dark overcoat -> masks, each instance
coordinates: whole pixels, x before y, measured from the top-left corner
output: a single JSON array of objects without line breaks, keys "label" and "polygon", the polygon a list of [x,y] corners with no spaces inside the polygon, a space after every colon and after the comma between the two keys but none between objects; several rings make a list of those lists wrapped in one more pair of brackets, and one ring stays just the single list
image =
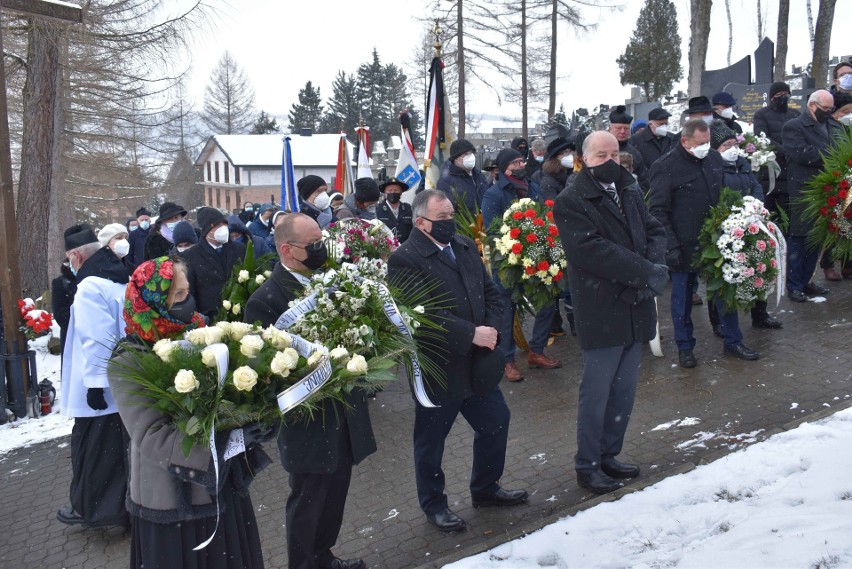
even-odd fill
[{"label": "dark overcoat", "polygon": [[189,291],[196,301],[197,311],[212,319],[216,316],[222,303],[222,290],[231,275],[234,266],[244,261],[246,250],[245,244],[230,241],[222,245],[221,253],[218,252],[204,239],[183,254],[189,269],[188,273]]},{"label": "dark overcoat", "polygon": [[474,212],[481,207],[485,192],[490,185],[489,180],[479,169],[475,168],[469,173],[449,160],[441,169],[440,177],[435,187],[449,196],[455,207],[459,200],[463,201],[470,212]]},{"label": "dark overcoat", "polygon": [[391,207],[385,202],[383,202],[376,207],[376,215],[377,219],[383,222],[394,234],[401,243],[405,242],[408,238],[413,227],[413,213],[411,205],[403,202],[399,202],[399,208],[396,215],[391,211]]},{"label": "dark overcoat", "polygon": [[764,195],[763,188],[754,172],[750,163],[745,157],[739,156],[735,162],[731,163],[726,161],[723,170],[723,179],[722,186],[735,190],[744,196],[751,196],[764,202]]},{"label": "dark overcoat", "polygon": [[671,151],[678,143],[677,137],[673,133],[668,133],[662,137],[658,137],[652,132],[650,128],[645,128],[640,132],[632,136],[628,141],[641,153],[645,165],[650,169],[653,164],[661,157]]},{"label": "dark overcoat", "polygon": [[664,228],[647,210],[641,189],[626,169],[616,184],[623,208],[618,206],[592,178],[587,168],[574,175],[574,183],[565,189],[556,200],[554,216],[568,263],[567,272],[579,342],[582,349],[596,349],[649,341],[656,335],[656,307],[653,299],[636,302],[637,290],[645,288],[660,269],[654,266],[664,263],[666,241]]}]

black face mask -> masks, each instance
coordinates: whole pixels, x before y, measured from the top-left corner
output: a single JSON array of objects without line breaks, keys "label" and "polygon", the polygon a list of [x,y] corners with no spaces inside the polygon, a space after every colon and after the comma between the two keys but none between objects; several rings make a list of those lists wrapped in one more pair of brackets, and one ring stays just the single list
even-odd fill
[{"label": "black face mask", "polygon": [[432,224],[431,231],[428,233],[438,242],[444,244],[449,244],[456,232],[455,219],[447,219],[445,220],[429,220]]},{"label": "black face mask", "polygon": [[188,295],[186,299],[178,303],[174,303],[168,311],[169,316],[183,323],[187,324],[191,322],[193,317],[197,311],[196,307],[196,303],[192,295]]},{"label": "black face mask", "polygon": [[785,96],[774,98],[773,101],[775,108],[782,112],[787,110],[788,106],[789,97]]},{"label": "black face mask", "polygon": [[395,193],[388,193],[390,194],[386,194],[385,199],[388,203],[393,204],[399,203],[401,198],[401,194]]},{"label": "black face mask", "polygon": [[822,124],[826,123],[829,118],[831,118],[832,114],[820,108],[816,108],[814,113],[816,121]]},{"label": "black face mask", "polygon": [[300,261],[305,267],[313,271],[317,270],[326,262],[328,255],[327,247],[324,241],[321,240],[308,245],[305,249],[307,256],[305,260]]},{"label": "black face mask", "polygon": [[616,182],[621,176],[622,169],[620,165],[611,159],[598,166],[590,167],[590,170],[595,178],[605,184],[610,184]]}]

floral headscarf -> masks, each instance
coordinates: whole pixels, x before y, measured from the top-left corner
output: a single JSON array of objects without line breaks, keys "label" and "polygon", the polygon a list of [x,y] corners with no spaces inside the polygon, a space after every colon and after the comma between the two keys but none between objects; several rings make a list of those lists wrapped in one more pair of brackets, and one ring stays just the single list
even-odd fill
[{"label": "floral headscarf", "polygon": [[126,289],[123,315],[126,323],[126,334],[135,335],[146,341],[153,342],[165,338],[173,338],[185,332],[205,325],[202,316],[196,312],[189,324],[177,320],[168,313],[167,296],[173,277],[173,262],[167,257],[161,257],[142,263],[134,272]]}]

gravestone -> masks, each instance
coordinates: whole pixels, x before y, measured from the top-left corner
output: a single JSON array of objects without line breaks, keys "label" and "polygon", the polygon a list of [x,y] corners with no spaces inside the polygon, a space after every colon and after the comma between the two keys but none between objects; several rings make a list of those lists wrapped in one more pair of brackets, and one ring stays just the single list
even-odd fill
[{"label": "gravestone", "polygon": [[[752,122],[754,113],[768,104],[769,98],[769,91],[771,83],[749,85],[733,83],[730,83],[724,86],[724,90],[732,95],[737,102],[734,108],[735,113],[738,119],[745,122]],[[788,103],[788,107],[793,110],[799,111],[801,108],[801,91],[794,91],[791,95]]]},{"label": "gravestone", "polygon": [[757,84],[770,84],[773,82],[774,68],[774,43],[770,39],[765,37],[757,48],[754,53],[755,71],[755,78],[754,82]]},{"label": "gravestone", "polygon": [[734,83],[748,85],[751,83],[751,56],[747,56],[739,61],[727,67],[721,69],[705,71],[702,73],[701,88],[701,94],[710,98],[716,93],[723,91],[728,83]]},{"label": "gravestone", "polygon": [[648,115],[650,111],[656,108],[660,108],[662,106],[660,102],[656,101],[648,102],[638,103],[634,105],[633,114],[636,120],[648,120]]}]

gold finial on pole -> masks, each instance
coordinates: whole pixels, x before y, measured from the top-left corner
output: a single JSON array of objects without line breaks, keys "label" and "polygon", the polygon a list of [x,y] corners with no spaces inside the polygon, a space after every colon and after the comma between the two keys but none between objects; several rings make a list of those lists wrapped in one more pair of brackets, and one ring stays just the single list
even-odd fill
[{"label": "gold finial on pole", "polygon": [[440,38],[442,31],[438,19],[435,19],[435,25],[432,31],[435,37],[435,41],[434,46],[436,53],[436,57],[441,57],[442,44]]}]

